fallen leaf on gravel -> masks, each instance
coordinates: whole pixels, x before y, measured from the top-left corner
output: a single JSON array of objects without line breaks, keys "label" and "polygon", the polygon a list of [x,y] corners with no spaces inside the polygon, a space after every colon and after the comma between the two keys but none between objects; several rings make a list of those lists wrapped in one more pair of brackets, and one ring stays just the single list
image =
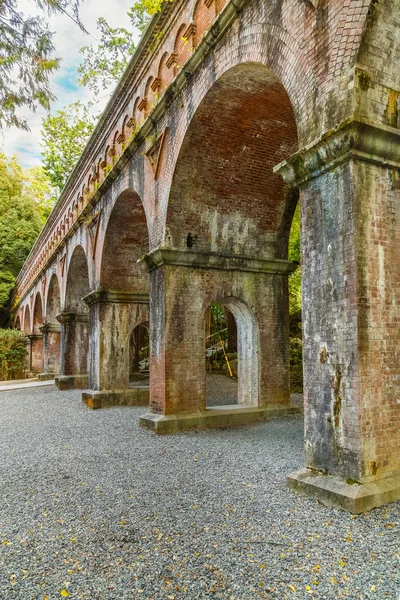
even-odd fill
[{"label": "fallen leaf on gravel", "polygon": [[63,597],[70,597],[70,595],[67,590],[63,589],[60,591],[60,595]]},{"label": "fallen leaf on gravel", "polygon": [[289,586],[289,588],[292,592],[296,592],[296,590],[295,586],[289,584],[288,588]]}]

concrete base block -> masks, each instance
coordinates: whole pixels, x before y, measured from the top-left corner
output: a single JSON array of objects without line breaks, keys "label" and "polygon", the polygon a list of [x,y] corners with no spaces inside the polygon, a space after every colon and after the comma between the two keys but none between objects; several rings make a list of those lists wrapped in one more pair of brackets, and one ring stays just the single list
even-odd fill
[{"label": "concrete base block", "polygon": [[189,413],[182,413],[171,415],[159,415],[150,413],[145,415],[140,418],[140,425],[158,434],[170,434],[190,430],[196,430],[214,428],[228,428],[242,426],[256,423],[268,420],[274,417],[284,416],[295,413],[299,413],[300,409],[292,405],[271,405],[264,407],[256,407],[245,405],[228,405],[224,406],[211,407],[204,411]]},{"label": "concrete base block", "polygon": [[326,475],[308,469],[304,469],[287,476],[287,482],[288,486],[293,489],[304,493],[312,497],[317,499],[322,503],[328,506],[341,509],[355,514],[359,514],[393,501],[400,499],[400,475],[363,484],[351,483],[347,483],[337,477]]},{"label": "concrete base block", "polygon": [[55,379],[55,383],[59,390],[78,389],[86,389],[88,386],[88,374],[76,374],[78,375],[73,375],[57,376]]},{"label": "concrete base block", "polygon": [[37,377],[39,381],[46,381],[51,380],[56,378],[58,376],[54,373],[40,373]]},{"label": "concrete base block", "polygon": [[82,395],[82,400],[90,409],[97,409],[115,406],[148,406],[149,402],[149,386],[140,386],[140,387],[118,390],[100,390],[102,391],[86,390]]}]

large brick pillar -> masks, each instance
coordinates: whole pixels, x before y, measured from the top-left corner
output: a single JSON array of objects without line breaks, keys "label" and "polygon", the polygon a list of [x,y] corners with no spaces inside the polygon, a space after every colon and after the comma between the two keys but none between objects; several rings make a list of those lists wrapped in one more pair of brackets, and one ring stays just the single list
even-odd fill
[{"label": "large brick pillar", "polygon": [[28,336],[30,340],[30,354],[29,352],[30,359],[30,367],[29,369],[31,373],[36,374],[40,374],[42,369],[43,353],[43,334],[32,334]]},{"label": "large brick pillar", "polygon": [[56,385],[61,389],[79,388],[78,389],[87,388],[88,377],[87,373],[88,357],[88,328],[89,314],[82,313],[65,312],[56,317],[61,326],[60,376],[56,378]]},{"label": "large brick pillar", "polygon": [[375,127],[353,121],[337,128],[278,167],[285,180],[299,186],[301,192],[304,362],[306,469],[289,477],[289,484],[326,502],[358,513],[400,497],[400,321],[398,315],[400,300],[400,213],[398,209],[400,198],[400,134],[394,130]]},{"label": "large brick pillar", "polygon": [[60,333],[61,329],[60,325],[49,324],[47,323],[39,328],[43,335],[43,354],[42,371],[39,377],[40,380],[53,379],[56,375],[60,373]]},{"label": "large brick pillar", "polygon": [[[146,256],[151,273],[150,314],[150,406],[152,413],[143,417],[140,423],[160,433],[167,433],[181,429],[235,425],[263,419],[275,414],[286,414],[294,409],[290,406],[288,337],[287,277],[294,265],[284,260],[269,260],[160,249]],[[237,323],[239,363],[238,405],[229,410],[206,409],[205,336],[206,315],[211,303],[220,300],[234,315]]]},{"label": "large brick pillar", "polygon": [[145,294],[116,291],[95,290],[83,298],[90,308],[89,347],[89,390],[83,393],[83,400],[91,408],[99,408],[112,405],[149,405],[149,386],[130,388],[129,383],[129,346],[130,336],[134,328],[140,323],[147,322],[149,318],[148,311],[149,295]]}]

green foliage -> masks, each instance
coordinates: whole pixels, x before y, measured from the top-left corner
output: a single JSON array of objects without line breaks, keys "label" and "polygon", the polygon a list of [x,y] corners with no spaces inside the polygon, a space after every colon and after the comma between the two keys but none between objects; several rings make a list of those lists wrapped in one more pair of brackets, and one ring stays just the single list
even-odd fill
[{"label": "green foliage", "polygon": [[[301,319],[301,267],[299,266],[289,278],[289,314],[292,316],[297,315],[300,321]],[[289,241],[289,260],[295,261],[300,263],[300,207],[298,203],[296,208],[292,223]]]},{"label": "green foliage", "polygon": [[0,379],[3,380],[14,379],[18,373],[24,369],[25,363],[25,358],[27,354],[26,344],[28,343],[28,339],[24,333],[18,330],[10,329],[0,329]]},{"label": "green foliage", "polygon": [[120,78],[126,67],[135,49],[135,46],[133,33],[124,28],[112,28],[103,17],[97,20],[97,28],[100,33],[100,41],[97,47],[89,46],[82,47],[80,51],[84,57],[83,63],[78,66],[79,80],[80,85],[87,86],[97,95],[101,88],[106,89],[115,83]]},{"label": "green foliage", "polygon": [[30,250],[42,227],[41,208],[26,191],[24,183],[24,174],[15,157],[8,159],[5,155],[0,153],[0,309],[4,309],[15,282],[15,278],[19,272]]},{"label": "green foliage", "polygon": [[48,116],[42,120],[42,153],[44,169],[53,187],[61,192],[94,128],[95,118],[90,112],[91,104],[85,105],[78,101]]},{"label": "green foliage", "polygon": [[[47,109],[54,97],[50,89],[49,77],[59,66],[59,59],[53,56],[54,47],[52,40],[52,34],[44,17],[37,16],[25,18],[22,13],[17,10],[17,0],[1,0],[0,5],[0,128],[15,126],[25,130],[29,129],[27,119],[17,113],[22,106],[34,111],[39,105]],[[37,7],[46,13],[53,12],[62,12],[66,14],[81,26],[78,13],[79,0],[36,0]]]},{"label": "green foliage", "polygon": [[45,223],[57,199],[57,191],[53,188],[50,180],[43,167],[41,166],[34,166],[23,171],[24,181],[24,195],[34,201],[43,224]]},{"label": "green foliage", "polygon": [[292,393],[301,393],[303,390],[303,375],[302,352],[302,340],[295,337],[290,339],[290,387]]}]

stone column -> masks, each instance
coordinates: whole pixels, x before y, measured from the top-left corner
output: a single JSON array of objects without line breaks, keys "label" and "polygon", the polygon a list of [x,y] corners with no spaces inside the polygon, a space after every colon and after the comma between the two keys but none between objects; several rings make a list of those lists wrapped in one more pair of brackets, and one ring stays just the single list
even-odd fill
[{"label": "stone column", "polygon": [[34,374],[38,374],[42,371],[43,353],[43,334],[32,334],[28,336],[31,342],[30,347],[30,372]]},{"label": "stone column", "polygon": [[117,291],[95,290],[83,298],[90,308],[89,355],[89,389],[83,393],[83,401],[91,408],[100,408],[113,405],[149,405],[149,386],[129,388],[129,346],[130,336],[133,330],[138,324],[149,320],[148,311],[149,295],[145,294]]},{"label": "stone column", "polygon": [[60,333],[61,329],[60,325],[49,324],[47,323],[39,328],[43,335],[43,356],[42,373],[39,374],[39,380],[44,380],[53,379],[56,375],[60,373]]},{"label": "stone column", "polygon": [[[294,267],[293,263],[283,260],[268,260],[162,249],[158,249],[146,257],[151,273],[150,315],[151,347],[150,370],[150,406],[152,413],[142,417],[141,424],[162,434],[183,429],[237,425],[267,418],[276,414],[285,414],[296,410],[290,403],[289,377],[287,277]],[[233,313],[237,321],[239,364],[238,399],[239,407],[233,405],[231,410],[206,409],[205,338],[206,313],[214,301],[220,301]]]},{"label": "stone column", "polygon": [[400,497],[400,322],[399,318],[400,288],[399,232],[400,228],[400,132],[390,128],[381,128],[354,121],[343,124],[276,168],[287,182],[299,186],[301,193],[301,235],[302,241],[304,388],[306,469],[289,477],[289,484],[330,504],[358,513]]},{"label": "stone column", "polygon": [[60,376],[56,377],[56,384],[59,389],[86,389],[88,382],[87,366],[88,364],[88,327],[89,315],[70,312],[60,313],[56,318],[61,325]]}]

